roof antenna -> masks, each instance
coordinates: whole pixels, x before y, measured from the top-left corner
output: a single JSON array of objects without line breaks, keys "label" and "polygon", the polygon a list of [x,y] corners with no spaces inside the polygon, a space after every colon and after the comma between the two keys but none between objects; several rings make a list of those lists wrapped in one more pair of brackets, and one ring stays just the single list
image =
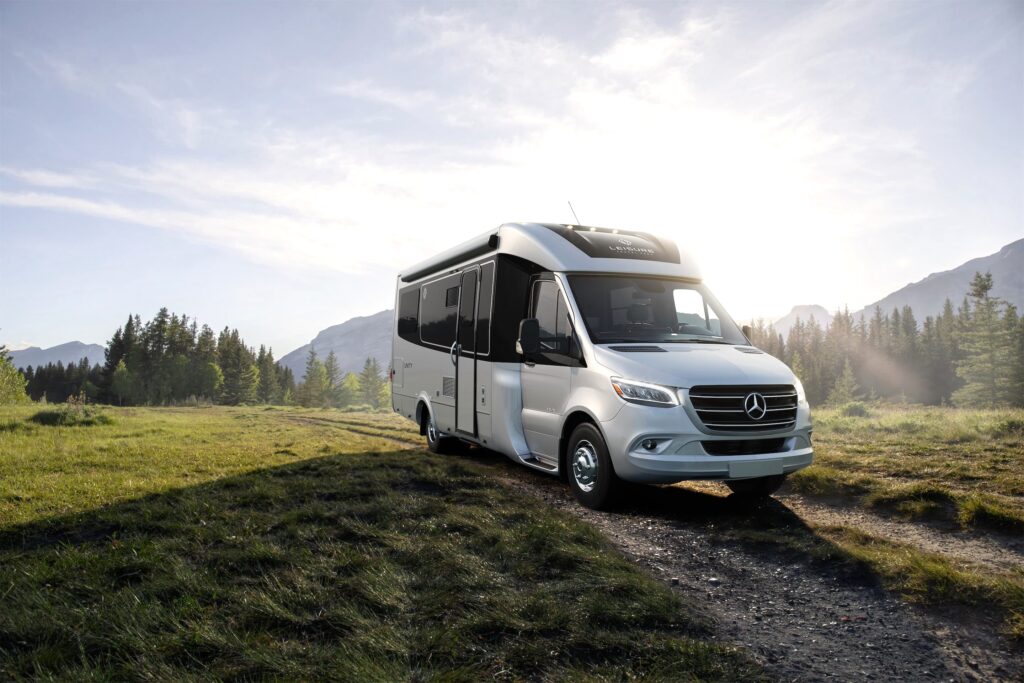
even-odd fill
[{"label": "roof antenna", "polygon": [[575,211],[572,206],[571,201],[567,202],[574,217],[577,225],[581,225],[581,224]]}]

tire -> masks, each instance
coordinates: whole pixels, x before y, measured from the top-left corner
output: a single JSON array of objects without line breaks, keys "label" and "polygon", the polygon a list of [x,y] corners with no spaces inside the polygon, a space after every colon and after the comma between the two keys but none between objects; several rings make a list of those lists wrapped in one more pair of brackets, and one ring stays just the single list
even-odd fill
[{"label": "tire", "polygon": [[726,482],[727,486],[733,491],[734,495],[747,499],[757,499],[768,498],[778,490],[785,480],[786,475],[775,475],[763,477],[730,481]]},{"label": "tire", "polygon": [[611,462],[606,444],[599,430],[591,423],[583,423],[576,427],[567,442],[565,455],[566,473],[570,488],[576,498],[582,505],[594,509],[605,509],[614,503],[622,487],[622,483],[616,475]]},{"label": "tire", "polygon": [[424,429],[426,436],[428,450],[432,453],[445,455],[456,453],[458,444],[458,439],[442,436],[437,430],[434,425],[432,417],[428,410],[425,419],[426,423]]}]

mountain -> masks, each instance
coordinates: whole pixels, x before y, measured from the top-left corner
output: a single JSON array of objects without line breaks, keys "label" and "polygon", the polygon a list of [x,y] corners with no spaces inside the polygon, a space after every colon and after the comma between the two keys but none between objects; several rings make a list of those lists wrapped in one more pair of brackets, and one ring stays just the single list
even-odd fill
[{"label": "mountain", "polygon": [[90,365],[103,364],[105,360],[105,347],[95,344],[87,344],[77,341],[73,341],[45,349],[34,347],[9,352],[15,367],[21,368],[45,366],[49,363],[61,362],[66,366],[70,364],[76,364],[83,358],[88,358]]},{"label": "mountain", "polygon": [[806,323],[812,316],[823,329],[832,321],[832,315],[823,307],[819,305],[797,305],[784,317],[774,322],[773,326],[776,332],[786,338],[798,319]]},{"label": "mountain", "polygon": [[309,350],[313,348],[322,361],[330,351],[334,351],[342,372],[357,372],[361,370],[367,357],[375,357],[383,370],[390,367],[392,330],[394,317],[394,309],[388,309],[370,316],[358,317],[320,331],[311,342],[292,351],[281,358],[278,363],[292,370],[298,383],[302,379]]},{"label": "mountain", "polygon": [[876,304],[885,312],[908,305],[912,307],[915,317],[920,324],[926,316],[940,314],[946,298],[950,299],[956,307],[967,293],[970,281],[976,272],[991,272],[994,280],[992,295],[1002,298],[1020,309],[1024,308],[1024,238],[1007,245],[994,254],[973,259],[951,270],[931,274],[917,282],[909,284],[878,301],[853,314],[855,319],[863,315],[866,319],[872,315]]}]

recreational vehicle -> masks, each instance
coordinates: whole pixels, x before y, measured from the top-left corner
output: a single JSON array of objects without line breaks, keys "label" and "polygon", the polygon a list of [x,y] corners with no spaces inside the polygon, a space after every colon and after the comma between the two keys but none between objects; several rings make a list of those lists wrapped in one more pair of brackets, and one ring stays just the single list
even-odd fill
[{"label": "recreational vehicle", "polygon": [[603,508],[613,499],[620,482],[671,483],[689,479],[721,480],[740,496],[770,496],[789,474],[812,463],[810,411],[800,381],[785,364],[755,348],[703,283],[697,265],[671,241],[641,232],[562,224],[508,223],[402,271],[397,280],[391,378],[394,410],[417,422],[430,450],[441,454],[467,441],[498,452],[522,464],[565,478],[581,504]]}]

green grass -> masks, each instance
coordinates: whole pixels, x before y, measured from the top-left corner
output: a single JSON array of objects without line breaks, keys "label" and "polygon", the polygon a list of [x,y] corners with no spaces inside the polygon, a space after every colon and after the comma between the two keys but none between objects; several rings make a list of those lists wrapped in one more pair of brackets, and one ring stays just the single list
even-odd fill
[{"label": "green grass", "polygon": [[864,505],[911,518],[945,521],[965,526],[1019,533],[1024,531],[1024,410],[969,410],[912,406],[870,405],[865,416],[846,408],[815,410],[815,465],[789,478],[792,490],[809,495],[846,497]]},{"label": "green grass", "polygon": [[373,680],[515,680],[756,679],[762,675],[740,652],[710,642],[703,620],[671,591],[627,562],[594,528],[498,484],[484,466],[465,458],[433,456],[409,446],[421,440],[412,425],[388,415],[281,409],[109,409],[114,422],[86,427],[44,426],[31,421],[32,407],[0,410],[0,676],[17,678],[132,679],[251,678]]}]

